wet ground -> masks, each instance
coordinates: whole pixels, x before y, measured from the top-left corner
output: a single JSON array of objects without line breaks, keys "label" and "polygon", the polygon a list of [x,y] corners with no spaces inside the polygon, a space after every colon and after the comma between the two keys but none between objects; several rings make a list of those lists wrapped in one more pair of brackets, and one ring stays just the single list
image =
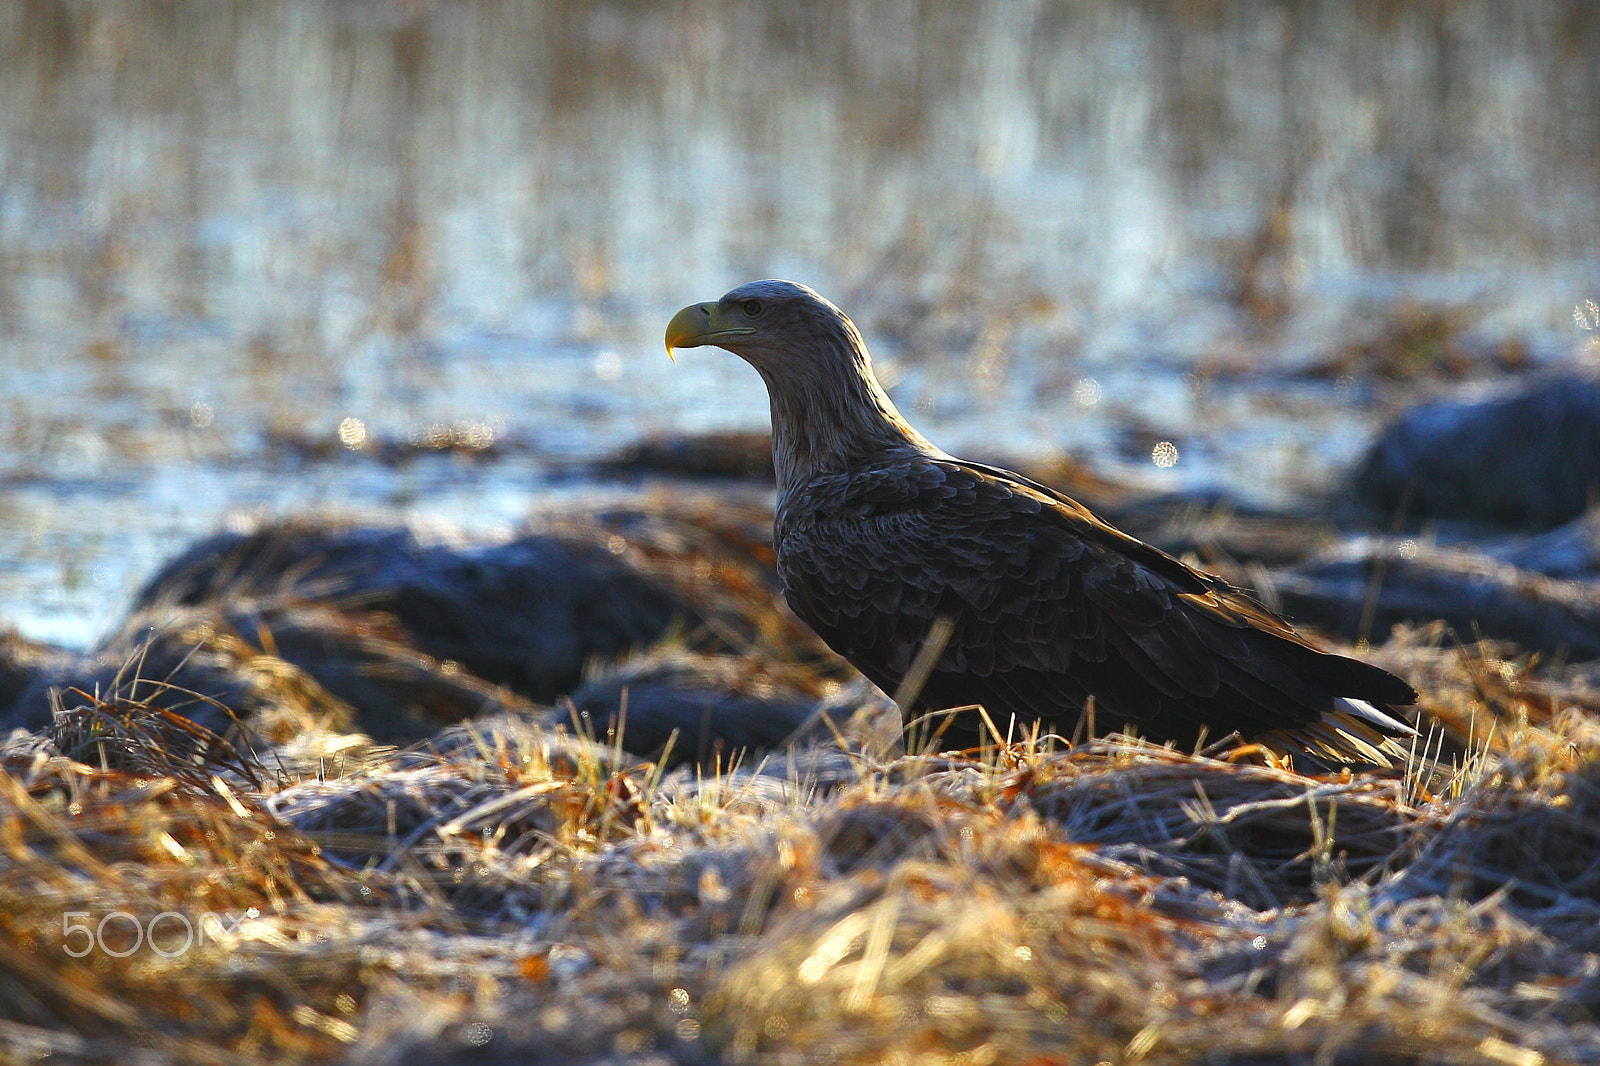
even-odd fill
[{"label": "wet ground", "polygon": [[1335,486],[1379,425],[1412,401],[1500,387],[1551,367],[1594,362],[1600,288],[1600,15],[1577,3],[1331,6],[1128,4],[817,3],[252,3],[219,16],[206,4],[84,5],[26,0],[0,13],[0,620],[31,637],[83,647],[102,633],[157,564],[237,515],[340,511],[486,529],[511,525],[550,498],[624,490],[586,465],[645,434],[764,427],[766,401],[754,372],[712,348],[666,362],[659,337],[672,311],[756,276],[792,276],[827,293],[863,326],[897,402],[942,447],[986,457],[1072,455],[1109,476],[1295,507]]}]

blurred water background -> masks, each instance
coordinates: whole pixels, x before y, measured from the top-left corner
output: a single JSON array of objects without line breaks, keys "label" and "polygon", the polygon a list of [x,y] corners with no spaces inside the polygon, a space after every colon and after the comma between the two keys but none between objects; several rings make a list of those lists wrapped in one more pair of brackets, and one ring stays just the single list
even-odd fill
[{"label": "blurred water background", "polygon": [[0,625],[78,647],[90,643],[159,561],[233,517],[317,510],[499,528],[553,495],[604,492],[581,465],[647,433],[766,427],[765,396],[753,371],[714,348],[666,360],[659,338],[672,311],[755,277],[786,276],[820,288],[863,326],[898,403],[941,446],[988,459],[1069,454],[1106,474],[1288,507],[1336,484],[1376,428],[1403,405],[1593,359],[1600,262],[1600,8],[1588,0],[1296,2],[845,0],[764,4],[714,0],[260,0],[236,5],[184,0],[14,0],[0,7]]}]

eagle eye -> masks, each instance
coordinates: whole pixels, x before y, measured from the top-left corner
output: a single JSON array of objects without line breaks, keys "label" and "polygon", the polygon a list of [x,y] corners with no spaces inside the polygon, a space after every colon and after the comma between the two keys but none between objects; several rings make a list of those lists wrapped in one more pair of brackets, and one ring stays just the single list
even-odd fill
[{"label": "eagle eye", "polygon": [[743,302],[742,309],[745,315],[750,318],[754,318],[759,316],[763,310],[763,306],[760,300],[754,299],[750,299]]}]

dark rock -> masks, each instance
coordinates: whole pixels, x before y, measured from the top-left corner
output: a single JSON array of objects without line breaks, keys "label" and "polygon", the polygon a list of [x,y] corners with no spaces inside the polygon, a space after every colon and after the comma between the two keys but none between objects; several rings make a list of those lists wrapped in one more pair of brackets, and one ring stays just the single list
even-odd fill
[{"label": "dark rock", "polygon": [[[353,527],[294,520],[207,538],[166,566],[141,592],[128,619],[90,654],[47,659],[16,654],[0,658],[12,724],[36,730],[52,725],[52,708],[116,706],[133,728],[142,713],[154,725],[177,714],[212,734],[282,740],[312,728],[362,732],[381,743],[405,744],[434,735],[440,727],[485,714],[554,715],[538,709],[579,686],[594,663],[623,660],[670,636],[684,646],[725,655],[756,646],[820,686],[824,674],[843,674],[837,661],[780,606],[771,569],[770,510],[692,499],[552,517],[514,539],[472,543],[424,542],[406,529]],[[637,684],[635,711],[622,747],[640,757],[656,756],[674,727],[682,733],[679,759],[769,748],[789,734],[816,702],[776,685],[705,667],[691,684],[691,673],[622,674],[609,693]],[[613,708],[602,680],[585,686],[580,706],[605,721]]]},{"label": "dark rock", "polygon": [[212,604],[135,615],[93,653],[38,674],[17,701],[17,724],[36,729],[51,724],[51,689],[61,693],[64,707],[100,700],[176,713],[217,734],[227,735],[244,725],[256,736],[276,741],[310,728],[363,732],[381,743],[408,743],[427,737],[444,725],[487,712],[527,706],[511,694],[412,648],[392,619],[360,611],[341,611],[317,604],[244,601],[229,607]]},{"label": "dark rock", "polygon": [[577,683],[587,656],[615,656],[656,639],[676,619],[689,613],[668,588],[632,567],[617,554],[595,539],[534,534],[504,543],[464,547],[422,543],[404,529],[339,529],[305,523],[286,523],[243,534],[223,534],[202,542],[160,573],[137,599],[141,611],[157,616],[163,608],[267,598],[335,603],[346,609],[385,613],[397,621],[410,643],[436,658],[458,662],[479,677],[515,688],[533,698],[549,700]]},{"label": "dark rock", "polygon": [[1541,651],[1548,657],[1583,660],[1600,658],[1600,580],[1560,580],[1503,563],[1473,550],[1431,548],[1408,539],[1369,545],[1356,557],[1343,557],[1273,573],[1271,593],[1295,622],[1335,632],[1350,640],[1378,638],[1396,624],[1444,620],[1464,643],[1484,637],[1513,643],[1528,651]]},{"label": "dark rock", "polygon": [[13,727],[34,729],[48,720],[48,704],[44,706],[42,715],[28,713],[24,695],[35,688],[39,679],[64,671],[76,659],[75,654],[69,650],[29,640],[14,631],[0,632],[0,732]]},{"label": "dark rock", "polygon": [[1496,544],[1483,546],[1485,553],[1503,562],[1555,578],[1600,579],[1600,507],[1577,519],[1548,532],[1510,538]]},{"label": "dark rock", "polygon": [[630,444],[599,462],[599,469],[610,473],[657,474],[696,478],[735,478],[771,483],[774,479],[770,434],[730,431],[718,433],[654,435]]},{"label": "dark rock", "polygon": [[276,523],[246,534],[223,533],[198,544],[161,571],[138,596],[137,608],[148,614],[206,603],[234,604],[251,599],[310,601],[393,618],[404,641],[419,651],[544,704],[578,686],[587,663],[623,658],[675,631],[709,650],[729,651],[763,640],[821,660],[820,645],[778,604],[765,541],[755,543],[736,507],[690,515],[664,507],[641,507],[549,519],[541,527],[507,541],[467,544],[424,543],[407,530],[336,527],[305,522]]},{"label": "dark rock", "polygon": [[801,677],[781,678],[769,665],[755,659],[662,652],[632,661],[580,687],[570,695],[570,724],[579,733],[605,743],[615,742],[620,730],[620,745],[627,751],[653,758],[665,755],[668,767],[692,762],[710,772],[719,764],[724,771],[736,758],[744,763],[785,742],[806,723],[818,706],[818,692],[808,691]]},{"label": "dark rock", "polygon": [[1273,567],[1300,563],[1339,540],[1337,527],[1321,513],[1308,516],[1258,508],[1222,492],[1200,491],[1169,494],[1127,502],[1104,513],[1116,527],[1177,557],[1192,557],[1202,568],[1211,569],[1242,563]]},{"label": "dark rock", "polygon": [[1406,413],[1377,439],[1354,476],[1353,489],[1367,506],[1410,522],[1428,518],[1453,519],[1534,529],[1548,529],[1575,519],[1600,498],[1600,380],[1582,376],[1552,379],[1516,394],[1479,402],[1448,401],[1420,406]]}]

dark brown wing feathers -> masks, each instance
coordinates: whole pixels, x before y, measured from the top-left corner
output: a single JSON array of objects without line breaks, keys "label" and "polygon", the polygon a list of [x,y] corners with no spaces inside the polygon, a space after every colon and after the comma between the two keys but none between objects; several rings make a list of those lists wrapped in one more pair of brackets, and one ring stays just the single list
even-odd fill
[{"label": "dark brown wing feathers", "polygon": [[[1191,743],[1207,730],[1213,738],[1235,730],[1250,734],[1305,724],[1334,709],[1335,697],[1362,699],[1380,706],[1412,703],[1416,696],[1404,682],[1371,665],[1322,652],[1246,595],[1103,523],[1074,501],[1005,471],[954,460],[917,457],[833,477],[817,478],[785,502],[778,525],[780,574],[791,606],[830,644],[884,689],[894,692],[938,616],[951,617],[955,628],[918,703],[927,710],[981,702],[996,721],[1041,719],[1047,728],[1070,734],[1086,700],[1093,696],[1101,729],[1128,725],[1157,740]],[[966,723],[955,739],[976,731]]]}]

